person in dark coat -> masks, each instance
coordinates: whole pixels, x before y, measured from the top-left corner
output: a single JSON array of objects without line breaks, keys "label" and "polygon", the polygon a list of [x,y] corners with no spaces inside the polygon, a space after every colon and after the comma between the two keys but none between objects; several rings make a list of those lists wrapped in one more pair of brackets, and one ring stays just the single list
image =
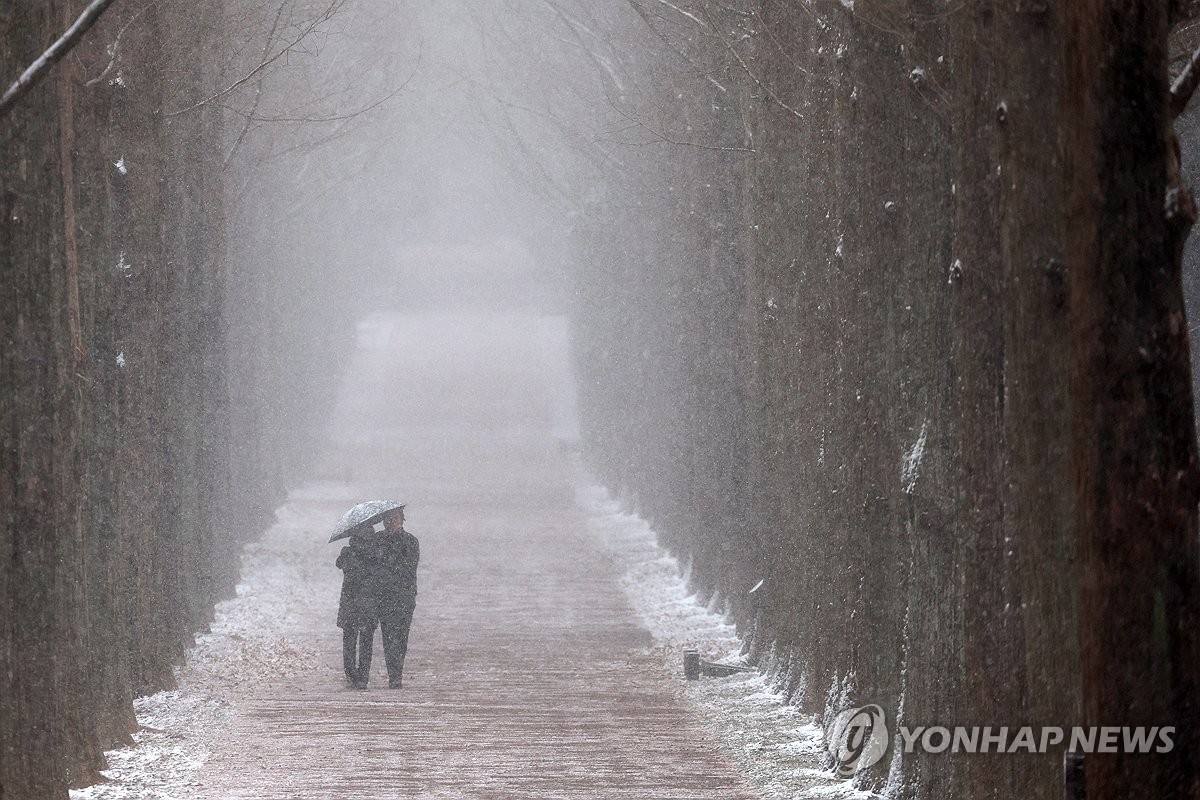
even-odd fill
[{"label": "person in dark coat", "polygon": [[352,536],[337,558],[336,565],[344,572],[337,619],[337,625],[343,629],[343,655],[344,669],[348,683],[357,689],[366,689],[370,668],[374,631],[378,617],[373,595],[369,585],[369,572],[376,548],[371,540],[376,534],[372,532]]},{"label": "person in dark coat", "polygon": [[348,545],[343,548],[336,563],[344,574],[337,623],[343,630],[344,668],[348,682],[357,689],[366,689],[369,676],[375,628],[381,626],[390,688],[400,688],[409,632],[416,601],[416,572],[419,561],[419,544],[417,538],[403,529],[403,508],[397,508],[383,519],[383,531],[369,530],[351,537]]},{"label": "person in dark coat", "polygon": [[409,634],[416,603],[417,589],[416,575],[420,556],[418,539],[403,528],[404,512],[400,507],[384,518],[385,529],[381,537],[378,568],[374,573],[376,583],[374,589],[390,688],[401,689],[402,675],[407,650]]}]

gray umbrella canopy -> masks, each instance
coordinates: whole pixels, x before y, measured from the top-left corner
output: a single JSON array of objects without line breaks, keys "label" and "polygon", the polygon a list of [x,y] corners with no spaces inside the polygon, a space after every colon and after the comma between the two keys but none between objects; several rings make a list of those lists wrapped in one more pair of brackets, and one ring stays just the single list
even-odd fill
[{"label": "gray umbrella canopy", "polygon": [[358,504],[345,513],[339,521],[329,541],[331,542],[364,532],[388,512],[397,509],[403,509],[405,504],[386,500],[374,500]]}]

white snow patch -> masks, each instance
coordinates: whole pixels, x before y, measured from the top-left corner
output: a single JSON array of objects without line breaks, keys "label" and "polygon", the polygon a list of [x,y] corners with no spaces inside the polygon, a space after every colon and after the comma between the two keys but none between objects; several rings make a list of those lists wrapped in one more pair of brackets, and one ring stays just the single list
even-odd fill
[{"label": "white snow patch", "polygon": [[[888,798],[894,798],[900,796],[906,786],[903,777],[903,746],[898,732],[893,740],[891,747],[891,760],[887,779],[881,793]],[[900,722],[894,723],[899,726]]]},{"label": "white snow patch", "polygon": [[823,730],[817,719],[789,705],[764,672],[752,671],[727,678],[684,681],[682,671],[683,649],[696,648],[706,660],[745,665],[744,646],[728,616],[706,609],[687,581],[688,570],[658,545],[654,531],[642,517],[626,512],[604,487],[586,484],[577,490],[577,502],[588,514],[588,527],[604,543],[609,555],[624,572],[621,584],[631,605],[653,638],[666,668],[680,678],[681,690],[705,726],[714,733],[749,782],[766,800],[805,798],[880,798],[855,788],[851,781],[839,779],[824,767],[826,752]]},{"label": "white snow patch", "polygon": [[121,157],[118,161],[113,164],[119,174],[124,175],[128,174],[128,168],[123,157]]},{"label": "white snow patch", "polygon": [[195,796],[197,783],[193,778],[195,771],[202,765],[218,735],[228,720],[228,704],[221,699],[182,691],[170,691],[136,699],[133,706],[142,729],[132,735],[137,745],[106,752],[108,767],[103,773],[109,781],[69,792],[72,800],[184,800]]},{"label": "white snow patch", "polygon": [[115,361],[116,365],[120,368],[124,368],[126,365],[126,359],[124,351],[122,351],[117,354]]},{"label": "white snow patch", "polygon": [[70,792],[71,800],[190,800],[198,795],[196,774],[222,736],[233,710],[226,695],[245,694],[245,688],[322,669],[317,652],[293,639],[293,630],[303,630],[303,616],[324,613],[319,599],[337,592],[339,576],[307,551],[325,547],[324,537],[314,534],[313,520],[328,517],[330,507],[349,505],[358,495],[350,486],[334,483],[317,483],[292,491],[283,506],[276,510],[276,521],[259,540],[244,547],[235,598],[217,603],[210,631],[197,635],[182,667],[176,669],[177,690],[136,699],[133,706],[142,730],[134,734],[135,745],[106,752],[105,782]]},{"label": "white snow patch", "polygon": [[928,428],[928,419],[922,423],[918,437],[903,459],[901,473],[901,481],[905,492],[909,494],[913,493],[919,473],[920,466],[925,450]]},{"label": "white snow patch", "polygon": [[[897,703],[896,716],[893,722],[895,732],[891,749],[891,761],[889,767],[888,776],[882,789],[882,794],[888,798],[900,797],[906,786],[903,773],[903,746],[899,732],[899,727],[906,724],[906,699],[908,683],[908,663],[911,638],[911,620],[912,604],[910,599],[906,606],[902,631],[902,652],[900,668],[900,690]],[[910,556],[908,571],[910,579],[914,571],[914,563]]]}]

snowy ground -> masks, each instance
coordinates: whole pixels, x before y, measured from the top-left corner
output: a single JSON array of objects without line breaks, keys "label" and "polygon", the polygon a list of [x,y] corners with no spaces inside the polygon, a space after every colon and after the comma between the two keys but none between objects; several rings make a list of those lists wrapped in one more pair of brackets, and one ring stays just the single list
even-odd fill
[{"label": "snowy ground", "polygon": [[[818,720],[788,705],[765,673],[755,671],[726,678],[703,678],[687,684],[686,696],[765,798],[876,798],[880,795],[855,789],[850,781],[838,779],[822,767],[826,757],[824,735]],[[690,588],[686,568],[657,544],[654,532],[643,518],[625,511],[603,486],[581,485],[576,500],[589,513],[589,527],[608,545],[611,555],[625,567],[622,585],[630,602],[657,643],[665,666],[682,674],[683,650],[696,648],[705,660],[742,665],[742,644],[732,623],[716,608],[703,606]]]},{"label": "snowy ground", "polygon": [[[544,496],[546,487],[571,481],[557,452],[504,433],[512,419],[571,440],[574,414],[566,386],[564,333],[537,321],[480,329],[475,345],[459,345],[466,327],[460,319],[411,321],[382,315],[360,324],[359,350],[351,374],[378,376],[379,386],[357,385],[346,390],[334,422],[334,441],[342,446],[321,470],[330,479],[294,490],[276,513],[276,523],[244,551],[237,596],[218,605],[210,632],[200,635],[177,674],[178,689],[137,700],[137,746],[110,751],[107,782],[71,793],[76,800],[189,800],[203,793],[204,779],[224,756],[223,779],[230,778],[230,747],[241,748],[250,702],[270,696],[332,700],[320,692],[341,683],[337,630],[331,629],[339,579],[324,535],[340,512],[367,496],[392,494],[382,475],[400,474],[405,489],[425,502],[412,521],[424,554],[422,570],[431,589],[413,635],[432,644],[436,630],[449,648],[468,646],[452,637],[471,615],[509,601],[493,594],[489,580],[529,578],[509,568],[548,569],[529,593],[530,627],[512,631],[541,646],[548,614],[557,614],[551,636],[582,636],[581,647],[632,606],[655,643],[647,662],[663,664],[658,678],[640,673],[624,685],[600,664],[587,679],[682,698],[700,721],[695,733],[708,733],[757,794],[765,798],[871,798],[825,771],[821,731],[815,722],[785,704],[766,676],[756,672],[725,679],[682,680],[682,650],[694,646],[709,660],[738,661],[742,643],[719,610],[700,607],[676,561],[659,548],[645,520],[623,512],[604,490],[578,477],[575,503]],[[429,653],[412,654],[416,690],[406,697],[435,708],[446,699],[432,673],[452,669]],[[464,393],[459,385],[438,385],[447,358],[463,359],[462,348],[475,348],[468,374],[489,376],[486,385]],[[406,408],[400,420],[392,388],[395,374],[410,375],[426,391],[428,409]],[[591,575],[590,595],[578,593],[589,558],[609,559],[621,583],[610,590]],[[498,547],[512,548],[530,562],[506,566],[490,554]],[[540,395],[523,394],[517,389],[540,379],[552,385]],[[547,674],[570,676],[576,662],[566,661]],[[588,699],[608,713],[605,687]],[[717,754],[718,747],[694,739],[697,753]],[[527,552],[509,538],[517,530],[529,539]],[[579,750],[580,768],[587,771],[591,751]],[[446,427],[452,419],[471,420],[466,427]],[[400,725],[406,705],[391,706]],[[457,558],[467,577],[449,569]],[[554,691],[573,691],[569,678]],[[413,439],[413,431],[425,431],[425,443]],[[615,745],[626,732],[610,730]],[[451,696],[461,705],[468,692]]]},{"label": "snowy ground", "polygon": [[[138,746],[109,751],[108,782],[71,793],[76,800],[184,800],[194,795],[195,775],[235,712],[229,699],[243,685],[293,677],[313,668],[315,653],[289,638],[290,629],[306,616],[305,606],[336,591],[329,572],[308,575],[302,542],[310,540],[312,505],[349,505],[356,495],[350,487],[323,483],[294,492],[262,539],[246,547],[237,597],[219,604],[211,632],[199,636],[183,667],[176,671],[180,689],[139,699],[135,705],[142,730],[134,735]],[[821,768],[825,754],[820,724],[785,704],[764,673],[753,672],[724,679],[705,678],[682,685],[687,699],[765,798],[871,798]],[[589,527],[623,569],[622,589],[655,641],[665,669],[680,673],[684,648],[696,647],[707,660],[740,663],[742,644],[731,625],[717,610],[700,605],[677,561],[658,546],[651,528],[638,516],[623,512],[602,486],[580,486],[576,500],[587,515]],[[329,584],[313,592],[314,583]]]},{"label": "snowy ground", "polygon": [[351,505],[356,495],[348,486],[318,483],[292,492],[286,503],[276,511],[276,523],[244,550],[236,597],[218,604],[210,632],[198,635],[184,666],[174,671],[179,689],[136,699],[135,710],[142,729],[133,735],[137,746],[106,752],[108,782],[70,792],[73,800],[187,800],[195,795],[195,776],[236,711],[232,701],[242,687],[292,677],[312,670],[316,659],[312,649],[297,643],[293,632],[322,594],[337,593],[336,574],[312,572],[306,548],[323,546],[312,529],[318,509]]}]

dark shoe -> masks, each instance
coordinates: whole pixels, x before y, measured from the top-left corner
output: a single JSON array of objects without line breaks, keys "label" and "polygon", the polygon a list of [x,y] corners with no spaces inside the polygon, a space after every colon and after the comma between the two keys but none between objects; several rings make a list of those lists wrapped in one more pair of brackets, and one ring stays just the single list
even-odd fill
[{"label": "dark shoe", "polygon": [[389,680],[389,689],[402,689],[402,683],[401,679],[396,679],[394,680]]},{"label": "dark shoe", "polygon": [[354,681],[352,685],[354,689],[361,690],[367,690],[368,686],[366,681]]}]

